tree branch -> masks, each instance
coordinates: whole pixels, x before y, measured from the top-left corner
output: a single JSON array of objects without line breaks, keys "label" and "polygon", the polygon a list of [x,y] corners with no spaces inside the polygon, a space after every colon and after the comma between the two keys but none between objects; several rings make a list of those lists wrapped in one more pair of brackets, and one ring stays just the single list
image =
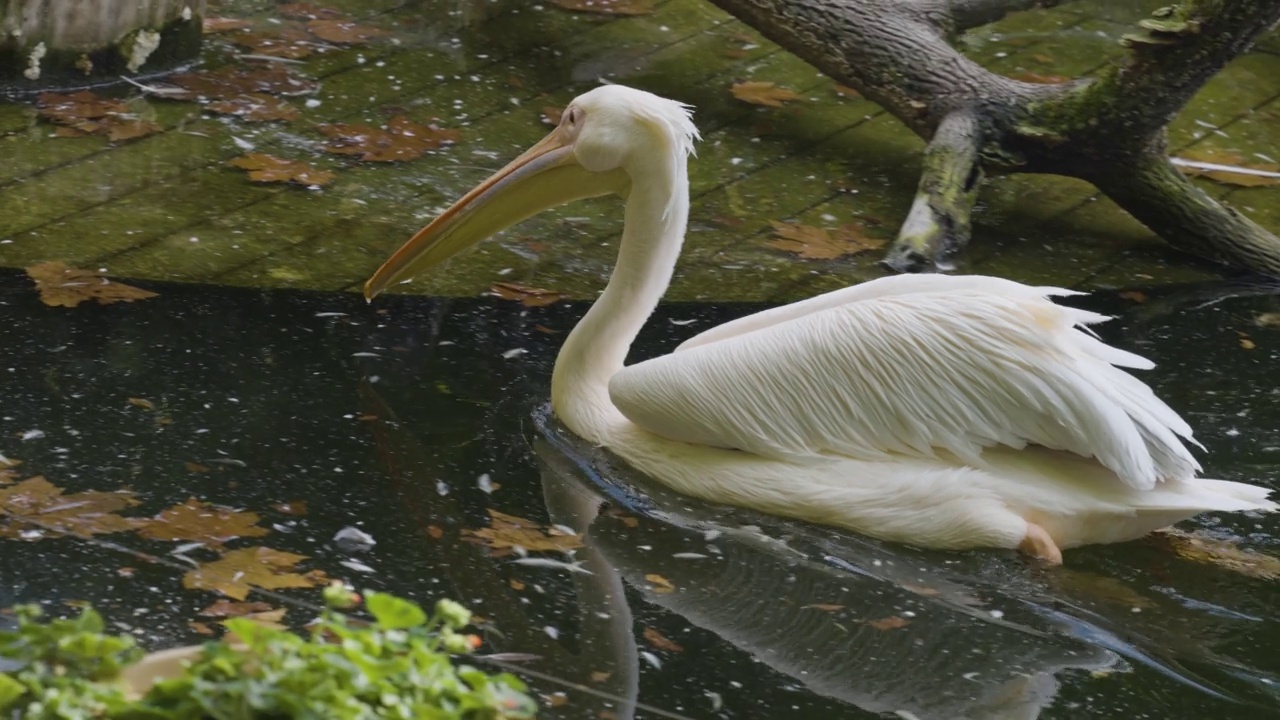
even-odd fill
[{"label": "tree branch", "polygon": [[1128,212],[1174,247],[1192,254],[1222,262],[1235,267],[1280,277],[1280,243],[1274,235],[1236,211],[1222,204],[1206,193],[1168,161],[1163,152],[1148,152],[1134,162],[1108,168],[1109,172],[1090,178],[1095,185]]},{"label": "tree branch", "polygon": [[898,272],[916,272],[934,267],[946,267],[948,259],[967,244],[971,234],[971,216],[983,174],[979,154],[983,139],[982,129],[975,112],[971,108],[953,112],[944,118],[924,152],[922,175],[914,202],[895,240],[881,263]]}]

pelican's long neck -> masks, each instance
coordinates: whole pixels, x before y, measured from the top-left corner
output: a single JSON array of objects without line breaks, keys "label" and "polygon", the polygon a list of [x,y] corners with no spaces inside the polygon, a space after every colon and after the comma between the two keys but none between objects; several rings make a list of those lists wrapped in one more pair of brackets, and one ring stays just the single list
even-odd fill
[{"label": "pelican's long neck", "polygon": [[622,368],[631,344],[665,292],[681,250],[689,211],[687,163],[683,153],[653,152],[645,162],[630,170],[632,183],[626,204],[625,222],[616,265],[605,290],[568,337],[557,358],[552,381],[552,405],[557,416],[573,432],[597,445],[606,445],[608,431],[621,417],[608,396],[609,379]]}]

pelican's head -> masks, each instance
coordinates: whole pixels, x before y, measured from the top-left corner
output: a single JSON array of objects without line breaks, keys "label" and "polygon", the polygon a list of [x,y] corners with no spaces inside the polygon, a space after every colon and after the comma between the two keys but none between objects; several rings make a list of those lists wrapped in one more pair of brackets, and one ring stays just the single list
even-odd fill
[{"label": "pelican's head", "polygon": [[669,174],[664,179],[673,183],[697,136],[686,105],[642,91],[618,85],[604,85],[575,98],[566,108],[557,127],[542,140],[474,188],[399,248],[364,285],[365,298],[371,299],[397,280],[405,279],[541,211],[579,199],[614,193],[626,195],[634,178],[645,171]]}]

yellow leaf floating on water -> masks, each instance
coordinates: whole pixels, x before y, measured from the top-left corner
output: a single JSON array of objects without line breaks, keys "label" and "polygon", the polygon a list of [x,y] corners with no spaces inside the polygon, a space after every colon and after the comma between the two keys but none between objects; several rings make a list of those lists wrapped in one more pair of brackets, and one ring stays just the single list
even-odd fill
[{"label": "yellow leaf floating on water", "polygon": [[[117,511],[139,504],[132,493],[127,491],[108,492],[88,491],[64,495],[63,490],[40,475],[0,488],[0,538],[42,539],[45,532],[63,533],[83,537],[132,530],[136,525],[136,520],[118,515]],[[41,531],[36,534],[27,535],[32,531]]]},{"label": "yellow leaf floating on water", "polygon": [[805,259],[822,259],[829,260],[880,248],[884,246],[885,240],[869,237],[866,233],[865,225],[853,223],[831,230],[796,223],[771,221],[776,239],[765,243],[768,247],[794,253]]},{"label": "yellow leaf floating on water", "polygon": [[771,82],[748,81],[734,84],[731,88],[731,92],[736,99],[749,103],[771,107],[782,107],[784,103],[802,99],[802,96],[789,89],[781,87]]},{"label": "yellow leaf floating on water", "polygon": [[42,302],[52,307],[74,307],[87,300],[93,299],[100,304],[110,304],[120,302],[129,302],[156,297],[157,293],[110,280],[99,272],[72,268],[61,262],[51,261],[31,266],[25,269],[28,276],[34,280]]},{"label": "yellow leaf floating on water", "polygon": [[202,589],[216,592],[236,600],[244,600],[252,587],[265,589],[306,588],[315,587],[329,580],[323,572],[314,570],[303,574],[294,571],[296,564],[309,558],[302,555],[280,551],[265,547],[250,547],[228,552],[219,560],[203,565],[184,574],[183,584],[186,589]]},{"label": "yellow leaf floating on water", "polygon": [[491,519],[489,527],[474,530],[465,528],[461,532],[463,538],[501,550],[509,550],[515,547],[520,547],[528,551],[565,551],[582,547],[581,535],[564,533],[553,528],[545,528],[537,523],[492,509],[487,509]]},{"label": "yellow leaf floating on water", "polygon": [[668,579],[660,575],[651,573],[644,576],[644,579],[652,585],[652,590],[659,593],[668,593],[674,591],[675,587]]},{"label": "yellow leaf floating on water", "polygon": [[1201,532],[1188,532],[1170,528],[1158,531],[1157,537],[1162,537],[1180,558],[1196,562],[1212,564],[1230,571],[1253,578],[1269,580],[1280,579],[1280,558],[1240,547],[1230,542],[1213,537]]},{"label": "yellow leaf floating on water", "polygon": [[144,537],[164,541],[184,540],[202,542],[217,545],[238,537],[260,537],[269,533],[268,529],[256,525],[260,518],[256,513],[215,506],[190,497],[182,504],[168,508],[153,518],[142,521],[138,533]]}]

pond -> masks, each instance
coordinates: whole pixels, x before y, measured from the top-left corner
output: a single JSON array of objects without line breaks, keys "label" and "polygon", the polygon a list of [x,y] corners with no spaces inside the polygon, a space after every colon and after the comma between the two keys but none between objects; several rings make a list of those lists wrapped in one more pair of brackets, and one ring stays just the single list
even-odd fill
[{"label": "pond", "polygon": [[[159,294],[131,304],[43,306],[21,270],[0,270],[0,304],[5,314],[0,455],[22,463],[0,478],[0,493],[42,475],[54,489],[42,516],[0,515],[0,606],[37,601],[53,608],[89,601],[151,649],[203,641],[218,625],[204,610],[243,584],[209,569],[222,556],[260,547],[293,554],[248,594],[299,627],[311,618],[318,593],[319,574],[421,600],[456,597],[482,617],[483,652],[529,676],[548,718],[1204,718],[1275,718],[1280,710],[1280,588],[1274,556],[1280,553],[1280,517],[1211,514],[1140,542],[1068,551],[1064,568],[1045,568],[1011,552],[931,553],[675,496],[581,444],[546,416],[554,354],[607,272],[620,212],[614,202],[590,202],[533,223],[370,306],[350,290],[431,213],[546,130],[536,116],[607,75],[698,102],[691,87],[717,90],[698,105],[707,140],[695,169],[694,235],[676,287],[634,346],[632,360],[654,356],[718,322],[874,275],[874,254],[811,262],[767,246],[771,218],[828,226],[900,216],[910,199],[916,143],[885,117],[830,90],[830,83],[700,3],[672,0],[650,16],[616,19],[529,11],[531,27],[507,3],[334,3],[368,22],[395,29],[397,43],[343,48],[306,60],[305,71],[324,79],[302,125],[264,126],[207,117],[194,102],[153,101],[166,132],[121,145],[98,138],[57,138],[21,104],[0,148],[13,151],[0,188],[0,263],[12,268],[52,259],[110,271]],[[1280,487],[1280,302],[1275,285],[1221,279],[1216,271],[1167,252],[1077,184],[1011,178],[990,189],[980,232],[964,269],[1101,290],[1072,302],[1119,318],[1099,329],[1105,339],[1158,363],[1141,377],[1190,421],[1204,447],[1205,475]],[[971,51],[998,65],[1027,47],[1061,62],[1054,72],[1085,72],[1147,3],[1075,3],[1038,20],[1023,15],[971,37]],[[1222,78],[1176,127],[1184,142],[1263,143],[1274,137],[1277,88],[1264,86],[1279,57],[1261,52]],[[463,128],[465,142],[385,167],[325,156],[307,121],[385,120],[398,102],[415,118]],[[240,152],[236,139],[338,171],[325,190],[252,185],[222,162]],[[735,104],[727,85],[746,78],[784,82],[815,97],[782,116]],[[525,563],[488,529],[529,522],[553,545],[580,534],[572,560],[550,550]],[[1277,189],[1211,186],[1264,221],[1280,215]],[[483,293],[499,278],[556,291],[543,307]],[[411,82],[368,85],[369,100],[343,98],[382,60]],[[270,25],[270,3],[226,3],[218,12]],[[375,544],[335,540],[348,527],[367,533]],[[647,54],[662,33],[679,34],[656,55]],[[116,526],[106,516],[162,519]],[[422,67],[450,67],[443,82]]]}]

